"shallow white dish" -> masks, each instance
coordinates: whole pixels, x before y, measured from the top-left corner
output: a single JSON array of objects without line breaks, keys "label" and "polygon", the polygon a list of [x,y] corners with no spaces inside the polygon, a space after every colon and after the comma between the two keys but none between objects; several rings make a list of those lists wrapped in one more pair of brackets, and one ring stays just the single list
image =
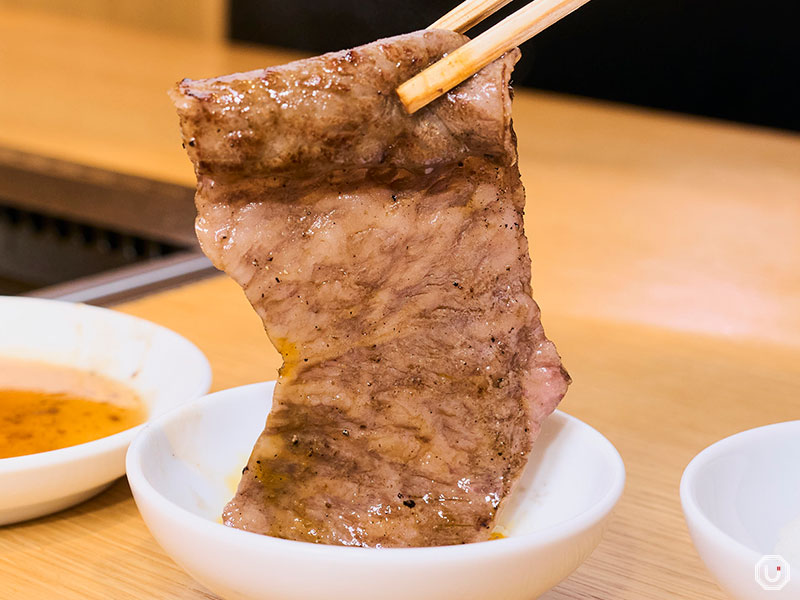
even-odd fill
[{"label": "shallow white dish", "polygon": [[546,422],[522,481],[502,520],[510,535],[505,539],[470,545],[407,549],[369,549],[317,545],[263,536],[229,528],[218,522],[222,509],[233,493],[241,471],[263,426],[270,406],[274,382],[229,389],[181,407],[148,425],[132,443],[127,456],[128,478],[140,512],[156,539],[174,560],[211,591],[228,600],[307,600],[311,598],[363,600],[422,600],[438,598],[530,600],[548,590],[576,569],[599,543],[606,521],[624,489],[625,467],[615,448],[598,432],[573,417],[557,412]]},{"label": "shallow white dish", "polygon": [[[149,419],[155,418],[180,404],[197,398],[208,391],[211,378],[210,366],[201,351],[188,341],[174,332],[144,320],[109,310],[85,305],[30,298],[0,296],[0,357],[31,360],[93,371],[122,382],[137,391],[147,408]],[[83,444],[47,452],[0,460],[0,525],[26,520],[54,512],[78,503],[101,491],[125,472],[125,453],[130,442],[142,425],[119,433]]]},{"label": "shallow white dish", "polygon": [[687,524],[698,553],[724,590],[735,600],[797,600],[800,596],[800,420],[748,430],[718,442],[697,455],[687,467],[681,480],[681,499]]}]

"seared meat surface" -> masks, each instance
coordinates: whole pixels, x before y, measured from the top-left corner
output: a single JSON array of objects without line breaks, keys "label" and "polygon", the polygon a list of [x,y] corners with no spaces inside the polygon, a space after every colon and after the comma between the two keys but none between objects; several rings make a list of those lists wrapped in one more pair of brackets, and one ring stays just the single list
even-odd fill
[{"label": "seared meat surface", "polygon": [[427,30],[279,67],[210,80],[181,82],[174,94],[186,144],[197,171],[197,233],[205,253],[242,286],[284,360],[266,427],[256,444],[236,494],[223,513],[224,523],[249,531],[309,542],[375,547],[448,545],[487,540],[498,509],[521,473],[542,420],[552,412],[566,390],[568,378],[552,343],[545,337],[530,290],[530,261],[522,225],[524,194],[517,170],[508,81],[518,52],[509,53],[416,115],[406,115],[393,92],[397,85],[464,42],[463,35]]}]

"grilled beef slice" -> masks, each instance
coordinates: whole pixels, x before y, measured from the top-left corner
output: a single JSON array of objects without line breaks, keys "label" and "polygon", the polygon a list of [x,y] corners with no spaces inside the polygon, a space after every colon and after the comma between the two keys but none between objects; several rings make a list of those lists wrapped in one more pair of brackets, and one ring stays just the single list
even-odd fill
[{"label": "grilled beef slice", "polygon": [[294,540],[368,547],[396,547],[458,544],[489,539],[497,511],[521,473],[543,419],[552,412],[567,389],[568,377],[552,343],[545,337],[530,289],[530,261],[523,226],[524,191],[519,178],[508,81],[519,51],[512,51],[418,113],[407,116],[394,92],[398,85],[464,42],[464,36],[447,31],[423,31],[268,69],[199,81],[183,80],[172,94],[178,107],[184,141],[197,173],[197,233],[205,254],[241,285],[284,360],[265,429],[255,445],[236,494],[224,510],[223,521],[232,527]]}]

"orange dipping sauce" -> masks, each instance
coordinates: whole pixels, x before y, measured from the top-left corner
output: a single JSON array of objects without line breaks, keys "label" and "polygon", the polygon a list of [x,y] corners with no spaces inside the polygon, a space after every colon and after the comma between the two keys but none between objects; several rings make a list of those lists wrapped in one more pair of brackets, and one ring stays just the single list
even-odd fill
[{"label": "orange dipping sauce", "polygon": [[147,415],[144,405],[134,390],[119,382],[94,373],[43,363],[0,358],[0,459],[26,455],[58,449],[83,443],[111,435],[145,422]]}]

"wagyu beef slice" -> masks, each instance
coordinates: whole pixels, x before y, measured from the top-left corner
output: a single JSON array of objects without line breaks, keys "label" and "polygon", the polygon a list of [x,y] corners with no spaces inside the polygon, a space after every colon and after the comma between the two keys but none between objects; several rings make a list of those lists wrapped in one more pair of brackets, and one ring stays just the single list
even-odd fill
[{"label": "wagyu beef slice", "polygon": [[181,82],[175,93],[185,142],[197,171],[197,234],[206,254],[241,285],[284,359],[267,424],[244,471],[237,494],[223,512],[226,525],[293,540],[372,547],[392,547],[458,544],[489,539],[496,513],[522,471],[542,421],[565,394],[568,379],[553,345],[544,335],[530,287],[530,262],[522,218],[524,199],[510,122],[509,76],[519,53],[511,52],[415,115],[406,115],[394,93],[397,85],[464,42],[465,37],[446,31],[424,31],[273,68],[209,80]]}]

